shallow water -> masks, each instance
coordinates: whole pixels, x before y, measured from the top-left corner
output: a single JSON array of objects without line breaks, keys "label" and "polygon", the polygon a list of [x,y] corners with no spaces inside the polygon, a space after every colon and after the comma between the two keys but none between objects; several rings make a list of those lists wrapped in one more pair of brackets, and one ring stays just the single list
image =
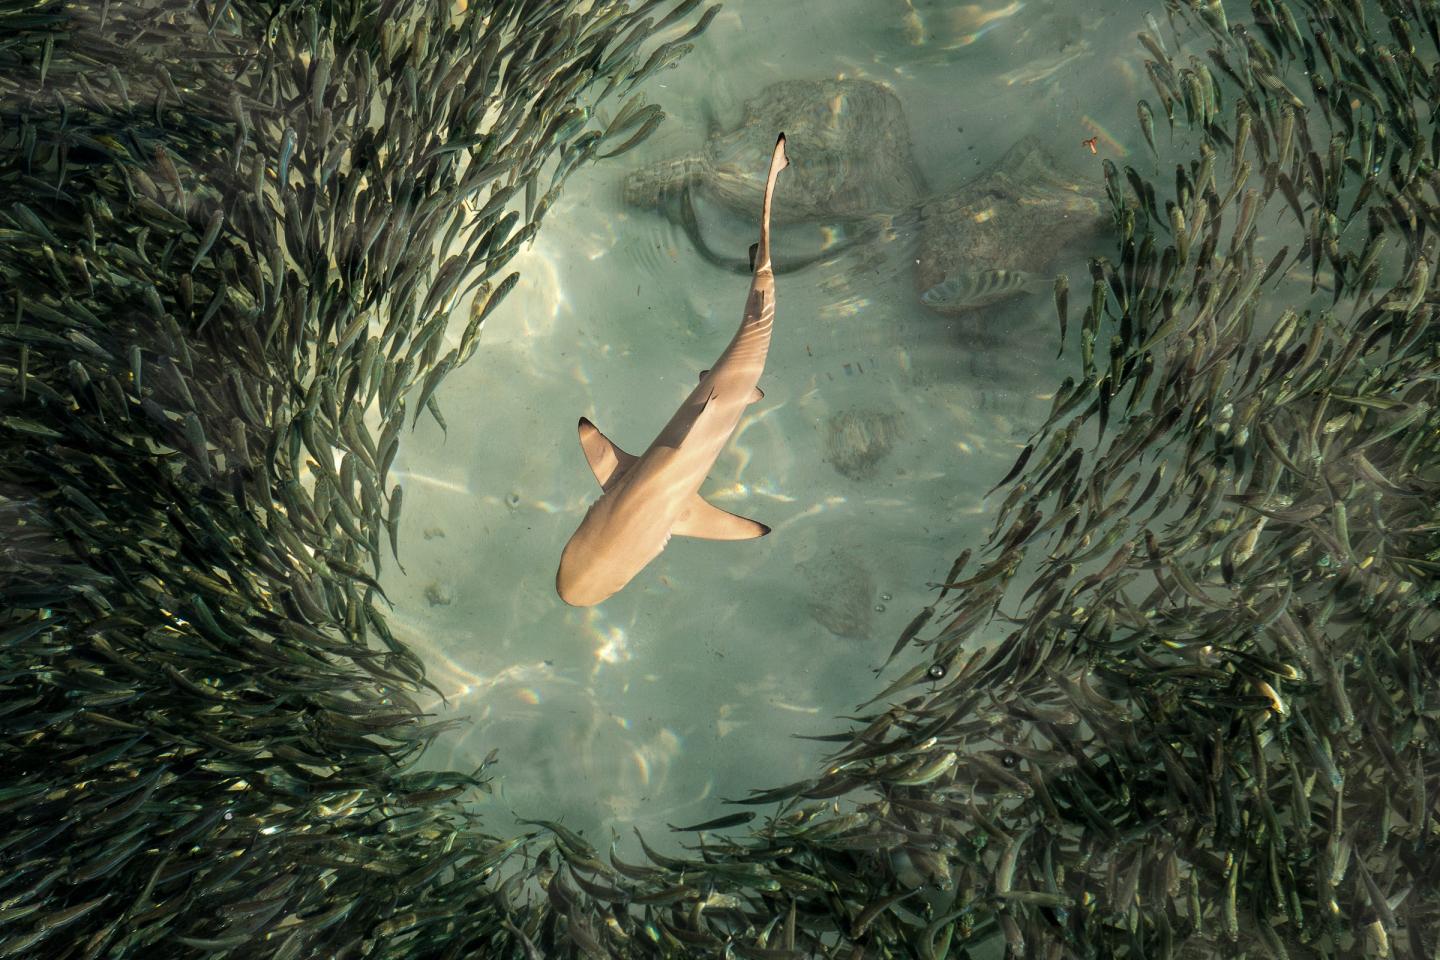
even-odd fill
[{"label": "shallow water", "polygon": [[[533,246],[514,262],[522,281],[486,326],[481,351],[440,391],[449,437],[426,415],[404,446],[395,477],[406,489],[399,570],[385,572],[396,634],[419,651],[449,702],[429,705],[442,718],[469,718],[427,754],[427,766],[471,769],[498,749],[492,795],[482,808],[496,831],[509,832],[513,816],[558,819],[595,837],[637,826],[649,836],[729,812],[721,800],[809,776],[826,745],[790,736],[828,733],[915,661],[904,655],[880,678],[873,672],[961,547],[982,541],[995,504],[983,498],[1046,415],[1053,390],[1065,373],[1048,292],[957,319],[934,314],[918,303],[915,224],[901,216],[885,236],[777,280],[778,319],[760,401],[748,412],[701,493],[720,506],[773,526],[770,537],[740,544],[678,539],[619,595],[588,611],[566,607],[554,593],[560,550],[599,492],[576,442],[575,420],[584,414],[628,451],[642,450],[735,332],[748,282],[705,261],[678,227],[654,212],[625,207],[619,185],[631,169],[697,151],[710,124],[733,127],[742,102],[776,80],[858,76],[890,85],[905,107],[921,172],[933,193],[955,188],[988,167],[1021,136],[1038,135],[1071,177],[1098,180],[1103,155],[1151,170],[1134,118],[1134,102],[1149,91],[1133,51],[1143,12],[1126,4],[996,3],[989,7],[889,0],[731,0],[688,58],[647,85],[669,118],[642,147],[573,175]],[[757,223],[701,204],[702,227],[711,243],[739,261]],[[1072,276],[1072,305],[1089,287],[1084,258],[1111,252],[1106,237],[1057,266]],[[824,243],[819,227],[779,229],[775,257]],[[1097,136],[1096,156],[1081,142]]]}]

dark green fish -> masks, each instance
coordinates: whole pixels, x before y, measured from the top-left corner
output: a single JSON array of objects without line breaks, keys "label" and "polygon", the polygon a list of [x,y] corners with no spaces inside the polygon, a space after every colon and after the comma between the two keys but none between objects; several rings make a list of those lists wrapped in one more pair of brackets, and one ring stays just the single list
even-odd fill
[{"label": "dark green fish", "polygon": [[719,830],[742,825],[751,822],[758,815],[753,812],[742,812],[687,826],[678,826],[671,824],[667,824],[672,831],[683,832],[697,832],[711,830]]},{"label": "dark green fish", "polygon": [[1021,271],[998,269],[953,275],[924,291],[919,298],[927,306],[951,308],[979,307],[1015,296],[1038,291],[1050,282],[1046,277]]}]

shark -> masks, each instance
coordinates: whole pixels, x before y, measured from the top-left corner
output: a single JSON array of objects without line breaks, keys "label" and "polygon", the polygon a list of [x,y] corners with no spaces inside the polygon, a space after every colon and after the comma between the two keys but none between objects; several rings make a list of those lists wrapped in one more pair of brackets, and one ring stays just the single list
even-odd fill
[{"label": "shark", "polygon": [[557,594],[567,605],[590,606],[604,601],[622,589],[664,550],[673,535],[728,542],[763,537],[771,531],[765,524],[722,510],[700,496],[699,489],[735,430],[747,407],[765,397],[759,386],[771,340],[775,309],[775,278],[770,252],[770,220],[773,195],[779,173],[789,164],[784,133],[780,133],[772,153],[762,203],[759,243],[751,247],[752,277],[739,328],[714,365],[700,373],[697,384],[642,455],[632,456],[606,437],[590,420],[582,417],[578,424],[580,447],[602,491],[564,547],[556,577]]}]

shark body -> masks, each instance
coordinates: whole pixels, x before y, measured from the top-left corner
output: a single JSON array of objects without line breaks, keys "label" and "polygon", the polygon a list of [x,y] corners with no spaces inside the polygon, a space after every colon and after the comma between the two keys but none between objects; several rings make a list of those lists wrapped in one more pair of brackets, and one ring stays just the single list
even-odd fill
[{"label": "shark body", "polygon": [[759,243],[755,246],[752,280],[739,330],[714,365],[701,373],[697,385],[641,457],[631,456],[604,436],[587,418],[579,421],[579,439],[588,462],[603,491],[564,548],[555,582],[560,599],[574,606],[592,606],[612,596],[661,553],[672,535],[718,540],[745,540],[766,535],[770,527],[716,508],[701,497],[698,490],[733,433],[746,407],[764,396],[758,387],[769,349],[775,307],[774,272],[770,255],[770,210],[778,173],[788,165],[784,134],[780,134],[772,155],[763,200]]}]

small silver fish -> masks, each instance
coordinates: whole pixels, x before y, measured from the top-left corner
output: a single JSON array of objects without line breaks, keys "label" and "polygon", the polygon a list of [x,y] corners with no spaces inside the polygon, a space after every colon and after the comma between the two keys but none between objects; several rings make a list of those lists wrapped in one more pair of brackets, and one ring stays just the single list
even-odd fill
[{"label": "small silver fish", "polygon": [[1083,39],[1068,45],[1057,54],[1029,62],[998,77],[1006,86],[1029,85],[1047,80],[1066,65],[1089,54],[1092,46],[1088,40]]},{"label": "small silver fish", "polygon": [[1159,45],[1162,52],[1166,51],[1159,24],[1152,12],[1145,13],[1145,21],[1152,35]]},{"label": "small silver fish", "polygon": [[1022,271],[995,269],[953,275],[923,292],[919,299],[927,306],[953,309],[963,307],[979,307],[1048,287],[1053,279]]}]

